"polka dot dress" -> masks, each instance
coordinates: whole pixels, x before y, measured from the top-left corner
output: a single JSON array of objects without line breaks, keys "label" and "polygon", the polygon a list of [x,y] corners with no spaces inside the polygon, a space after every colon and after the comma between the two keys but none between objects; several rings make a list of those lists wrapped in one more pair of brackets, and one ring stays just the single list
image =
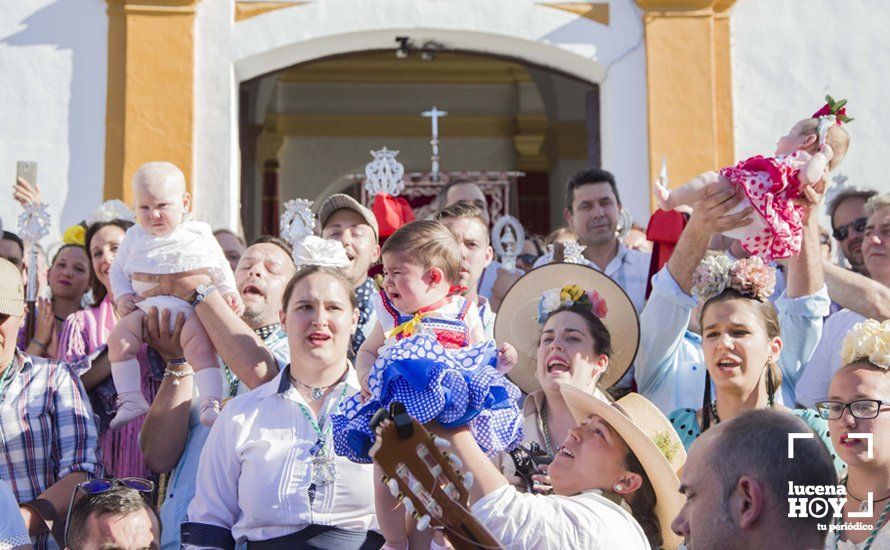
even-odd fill
[{"label": "polka dot dress", "polygon": [[497,351],[493,342],[446,351],[433,335],[422,333],[400,341],[383,352],[372,368],[368,382],[371,399],[362,404],[359,393],[342,403],[340,413],[332,416],[335,451],[355,462],[371,463],[368,453],[375,439],[368,423],[376,412],[394,402],[402,402],[412,417],[423,423],[435,420],[448,428],[468,425],[483,450],[490,455],[515,448],[522,440],[522,416],[518,404],[521,394],[517,387],[495,370]]},{"label": "polka dot dress", "polygon": [[800,184],[797,179],[800,170],[811,157],[808,153],[801,151],[788,155],[781,155],[771,158],[756,156],[743,161],[732,167],[722,169],[719,174],[728,179],[733,185],[742,190],[757,216],[761,217],[765,224],[752,224],[751,227],[766,227],[746,232],[740,243],[747,252],[761,257],[765,262],[789,257],[799,252],[802,240],[802,211],[792,200],[800,196]]}]

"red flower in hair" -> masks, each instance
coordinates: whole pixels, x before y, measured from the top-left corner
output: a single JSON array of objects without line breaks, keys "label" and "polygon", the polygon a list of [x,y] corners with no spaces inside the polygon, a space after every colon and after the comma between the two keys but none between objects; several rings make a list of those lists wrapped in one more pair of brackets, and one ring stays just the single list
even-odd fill
[{"label": "red flower in hair", "polygon": [[826,95],[825,98],[827,103],[811,116],[811,118],[817,118],[825,116],[835,115],[836,121],[839,124],[847,123],[853,120],[853,118],[847,117],[845,107],[847,100],[845,99],[835,102],[830,95]]}]

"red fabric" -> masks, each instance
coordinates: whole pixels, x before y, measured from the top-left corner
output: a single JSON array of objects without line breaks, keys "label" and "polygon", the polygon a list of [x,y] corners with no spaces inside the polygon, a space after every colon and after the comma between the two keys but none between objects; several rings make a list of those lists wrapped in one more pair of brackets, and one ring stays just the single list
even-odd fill
[{"label": "red fabric", "polygon": [[652,289],[652,278],[668,261],[673,252],[688,219],[684,214],[674,211],[657,210],[651,217],[647,226],[647,239],[654,243],[649,272],[649,280],[647,284],[646,297],[648,298]]},{"label": "red fabric", "polygon": [[[830,106],[826,102],[826,104],[813,114],[811,118],[818,118],[822,116],[828,116],[832,114]],[[842,124],[841,117],[846,117],[846,111],[845,106],[834,113],[836,120],[837,124]]]},{"label": "red fabric", "polygon": [[377,220],[379,228],[379,236],[381,239],[390,236],[397,230],[409,222],[414,220],[414,214],[408,202],[403,197],[396,197],[386,194],[381,193],[376,195],[372,206],[372,210]]}]

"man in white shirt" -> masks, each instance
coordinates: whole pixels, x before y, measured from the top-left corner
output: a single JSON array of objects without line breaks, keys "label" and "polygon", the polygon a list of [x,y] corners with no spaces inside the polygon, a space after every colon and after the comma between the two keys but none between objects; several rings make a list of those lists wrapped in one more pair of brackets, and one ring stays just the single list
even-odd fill
[{"label": "man in white shirt", "polygon": [[[597,168],[586,168],[575,173],[567,182],[564,214],[567,224],[576,232],[580,244],[586,247],[583,254],[589,265],[603,272],[618,283],[628,294],[638,312],[642,311],[649,274],[651,254],[629,249],[619,239],[619,217],[621,210],[621,201],[614,175],[605,170]],[[548,253],[535,262],[537,266],[547,263],[553,259]]]}]

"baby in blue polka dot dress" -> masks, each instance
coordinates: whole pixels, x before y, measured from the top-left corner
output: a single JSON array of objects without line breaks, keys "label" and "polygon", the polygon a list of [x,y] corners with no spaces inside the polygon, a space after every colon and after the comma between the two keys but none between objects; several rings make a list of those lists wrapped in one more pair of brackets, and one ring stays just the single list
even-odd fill
[{"label": "baby in blue polka dot dress", "polygon": [[[453,286],[460,276],[461,260],[459,241],[445,226],[435,221],[416,221],[406,225],[389,237],[382,249],[384,286],[373,299],[378,321],[356,355],[356,370],[362,385],[362,393],[344,402],[339,413],[332,416],[335,452],[357,462],[371,462],[367,453],[375,440],[368,423],[375,412],[393,402],[402,402],[410,415],[422,423],[436,421],[444,427],[468,426],[483,449],[492,454],[515,448],[523,437],[519,389],[503,376],[517,361],[517,352],[512,345],[505,343],[499,348],[485,338],[477,306],[461,296],[462,289]],[[379,521],[386,540],[395,547],[403,547],[407,539],[405,517],[391,512],[399,505],[381,482],[378,471],[375,495]]]}]

